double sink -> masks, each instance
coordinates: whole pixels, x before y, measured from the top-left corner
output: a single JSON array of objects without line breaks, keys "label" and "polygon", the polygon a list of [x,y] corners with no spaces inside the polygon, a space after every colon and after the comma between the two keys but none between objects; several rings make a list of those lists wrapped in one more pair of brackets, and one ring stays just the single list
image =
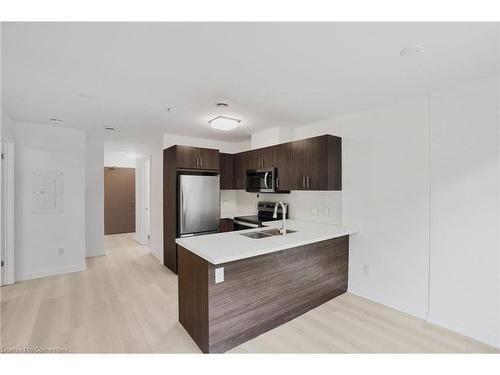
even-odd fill
[{"label": "double sink", "polygon": [[296,232],[296,231],[287,229],[285,233],[283,235],[280,231],[280,229],[274,228],[257,232],[241,233],[240,235],[250,238],[255,239],[266,238],[276,236],[280,236],[285,235]]}]

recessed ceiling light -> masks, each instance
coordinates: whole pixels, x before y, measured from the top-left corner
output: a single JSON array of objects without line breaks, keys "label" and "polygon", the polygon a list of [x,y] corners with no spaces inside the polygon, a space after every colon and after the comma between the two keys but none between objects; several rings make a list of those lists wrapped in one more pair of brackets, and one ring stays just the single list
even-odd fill
[{"label": "recessed ceiling light", "polygon": [[55,118],[51,118],[50,120],[53,125],[57,126],[62,125],[63,121],[59,119]]},{"label": "recessed ceiling light", "polygon": [[411,45],[404,48],[400,51],[400,55],[404,57],[409,57],[414,56],[422,52],[422,46],[418,45]]},{"label": "recessed ceiling light", "polygon": [[241,120],[227,117],[223,116],[219,116],[209,121],[208,121],[211,127],[215,129],[223,130],[227,131],[232,129],[237,128]]},{"label": "recessed ceiling light", "polygon": [[105,130],[110,131],[114,131],[115,129],[115,127],[111,126],[108,126],[104,127]]},{"label": "recessed ceiling light", "polygon": [[138,158],[138,154],[134,152],[127,152],[125,156],[130,159],[136,159]]}]

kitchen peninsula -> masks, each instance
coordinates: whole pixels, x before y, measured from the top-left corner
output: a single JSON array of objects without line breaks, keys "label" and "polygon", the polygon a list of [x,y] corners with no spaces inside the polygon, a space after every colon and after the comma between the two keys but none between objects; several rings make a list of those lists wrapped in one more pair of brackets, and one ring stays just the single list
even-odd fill
[{"label": "kitchen peninsula", "polygon": [[265,222],[266,227],[262,228],[177,239],[178,259],[179,321],[204,353],[226,351],[292,319],[346,292],[347,288],[349,236],[357,230],[341,226],[294,220],[286,220],[290,232],[284,235],[270,235],[257,238],[256,232],[271,232],[282,225],[282,221]]}]

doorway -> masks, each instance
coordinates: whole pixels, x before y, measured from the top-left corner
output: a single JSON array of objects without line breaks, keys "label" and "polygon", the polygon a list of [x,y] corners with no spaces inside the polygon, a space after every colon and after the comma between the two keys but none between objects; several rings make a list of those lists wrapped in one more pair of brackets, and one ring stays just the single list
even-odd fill
[{"label": "doorway", "polygon": [[110,167],[106,167],[104,171],[104,213],[105,235],[124,233],[132,233],[136,231],[135,210],[135,168]]},{"label": "doorway", "polygon": [[14,244],[14,144],[1,138],[1,160],[0,183],[1,214],[0,223],[1,231],[0,238],[1,248],[0,253],[1,257],[0,278],[0,286],[15,283]]}]

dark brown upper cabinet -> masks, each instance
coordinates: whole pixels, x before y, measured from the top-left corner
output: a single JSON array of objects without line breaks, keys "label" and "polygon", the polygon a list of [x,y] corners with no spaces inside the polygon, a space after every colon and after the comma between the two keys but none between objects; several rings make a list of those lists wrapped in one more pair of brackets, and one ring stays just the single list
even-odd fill
[{"label": "dark brown upper cabinet", "polygon": [[284,143],[276,146],[277,151],[276,154],[276,163],[277,173],[276,186],[278,190],[291,190],[291,170],[290,166],[291,160],[291,143]]},{"label": "dark brown upper cabinet", "polygon": [[177,168],[181,168],[192,169],[215,170],[219,170],[219,151],[215,149],[211,149],[201,148],[189,146],[177,145],[176,148]]},{"label": "dark brown upper cabinet", "polygon": [[223,153],[219,153],[219,162],[220,184],[220,189],[235,189],[234,166],[234,161],[235,155],[231,154]]},{"label": "dark brown upper cabinet", "polygon": [[248,169],[261,169],[275,167],[277,160],[277,153],[278,149],[277,146],[269,146],[271,147],[266,147],[250,151],[251,155],[251,164]]},{"label": "dark brown upper cabinet", "polygon": [[247,152],[242,152],[234,155],[234,189],[246,190],[246,169],[254,169],[253,164],[252,151],[245,151]]},{"label": "dark brown upper cabinet", "polygon": [[291,185],[290,189],[295,190],[341,190],[341,138],[330,135],[321,136],[293,142],[290,144],[291,152]]}]

